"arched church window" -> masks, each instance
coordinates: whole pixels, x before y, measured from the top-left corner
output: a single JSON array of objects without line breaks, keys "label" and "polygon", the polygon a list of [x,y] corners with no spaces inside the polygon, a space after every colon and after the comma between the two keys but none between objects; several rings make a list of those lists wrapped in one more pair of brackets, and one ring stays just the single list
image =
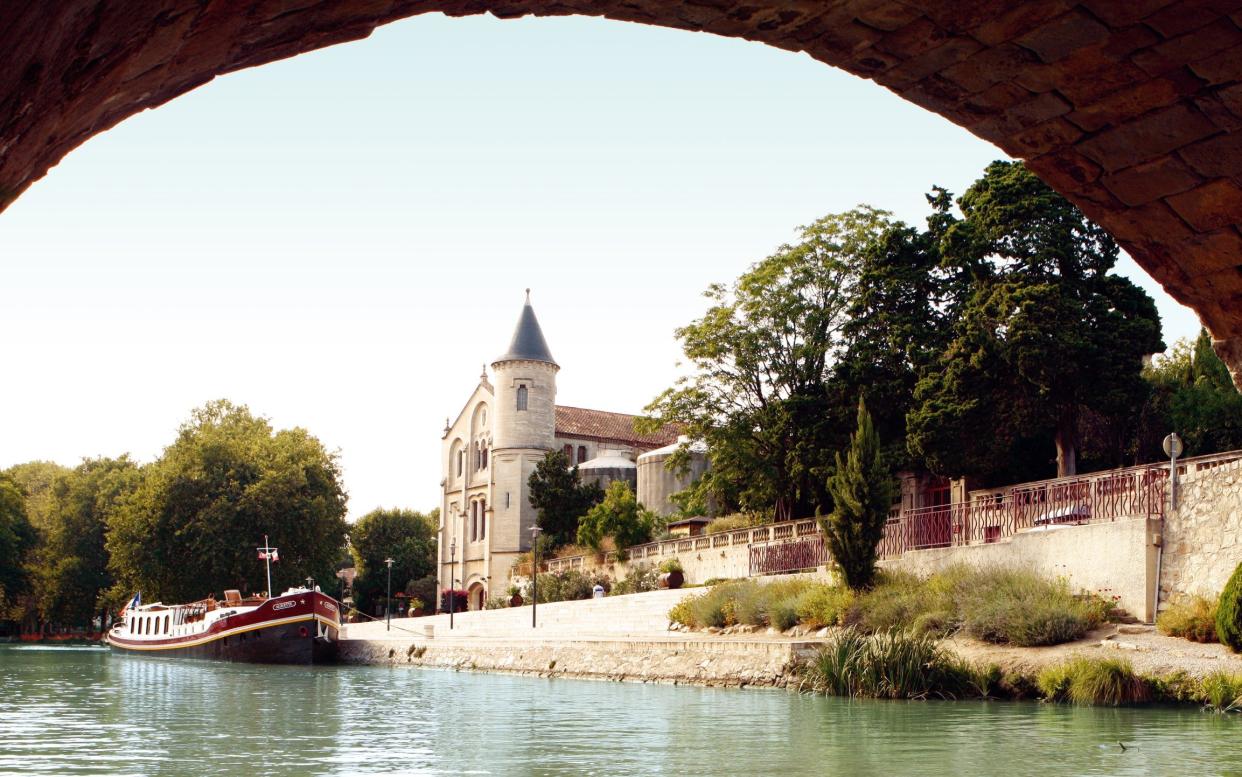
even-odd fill
[{"label": "arched church window", "polygon": [[528,402],[528,391],[526,386],[520,385],[517,390],[516,395],[516,410],[521,411],[527,410]]},{"label": "arched church window", "polygon": [[484,443],[481,449],[481,461],[482,463],[481,468],[486,469],[488,465],[488,449]]},{"label": "arched church window", "polygon": [[471,541],[477,541],[478,537],[478,502],[472,500],[471,505]]},{"label": "arched church window", "polygon": [[578,446],[578,463],[581,464],[587,460],[587,450],[585,446]]},{"label": "arched church window", "polygon": [[479,503],[480,509],[479,534],[479,540],[484,540],[486,537],[486,501],[481,499]]}]

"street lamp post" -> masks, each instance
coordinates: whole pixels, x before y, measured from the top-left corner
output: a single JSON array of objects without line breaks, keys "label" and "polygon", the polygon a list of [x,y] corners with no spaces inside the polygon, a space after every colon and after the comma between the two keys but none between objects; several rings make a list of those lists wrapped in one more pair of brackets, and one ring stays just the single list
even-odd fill
[{"label": "street lamp post", "polygon": [[449,584],[450,622],[450,631],[454,626],[455,602],[455,538],[451,541],[450,550],[450,577]]},{"label": "street lamp post", "polygon": [[384,560],[388,568],[387,581],[386,614],[386,630],[390,630],[391,626],[391,582],[392,566],[395,560],[390,557]]},{"label": "street lamp post", "polygon": [[530,530],[532,535],[532,576],[531,580],[532,586],[532,628],[537,628],[537,582],[538,570],[537,547],[537,538],[542,529],[536,525],[532,525]]}]

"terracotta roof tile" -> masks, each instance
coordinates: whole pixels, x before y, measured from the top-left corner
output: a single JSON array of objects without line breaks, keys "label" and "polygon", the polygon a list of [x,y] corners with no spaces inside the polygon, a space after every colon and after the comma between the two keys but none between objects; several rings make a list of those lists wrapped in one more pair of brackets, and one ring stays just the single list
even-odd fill
[{"label": "terracotta roof tile", "polygon": [[590,439],[598,441],[623,443],[641,449],[654,449],[677,441],[679,430],[675,425],[668,425],[655,434],[642,435],[635,432],[633,425],[638,416],[558,405],[555,409],[555,434],[559,437],[569,437]]}]

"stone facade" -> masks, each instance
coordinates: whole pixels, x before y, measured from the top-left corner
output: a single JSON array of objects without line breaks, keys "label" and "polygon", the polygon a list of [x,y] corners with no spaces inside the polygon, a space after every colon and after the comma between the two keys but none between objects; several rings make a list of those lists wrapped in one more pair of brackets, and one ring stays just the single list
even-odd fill
[{"label": "stone facade", "polygon": [[1173,297],[1194,308],[1213,335],[1216,349],[1242,385],[1242,275],[1237,271],[1242,239],[1242,0],[1059,0],[930,2],[926,0],[759,0],[343,0],[324,2],[181,0],[64,0],[0,4],[0,47],[7,55],[0,73],[0,210],[79,144],[136,113],[162,104],[220,75],[369,35],[378,25],[422,13],[522,15],[581,14],[749,39],[797,52],[868,79],[958,124],[1017,158],[1108,230]]},{"label": "stone facade", "polygon": [[1160,584],[1162,604],[1179,596],[1198,594],[1216,596],[1242,560],[1242,461],[1235,461],[1214,468],[1188,472],[1179,479],[1178,508],[1171,511],[1164,528]]},{"label": "stone facade", "polygon": [[508,351],[491,364],[492,378],[485,368],[475,388],[455,420],[447,423],[442,438],[442,492],[438,555],[440,588],[466,589],[471,610],[481,608],[489,595],[504,594],[515,558],[530,548],[537,513],[530,504],[529,478],[549,450],[565,450],[571,463],[585,463],[657,447],[676,437],[671,432],[645,436],[633,432],[633,416],[556,405],[556,376],[560,368],[551,356],[528,297]]}]

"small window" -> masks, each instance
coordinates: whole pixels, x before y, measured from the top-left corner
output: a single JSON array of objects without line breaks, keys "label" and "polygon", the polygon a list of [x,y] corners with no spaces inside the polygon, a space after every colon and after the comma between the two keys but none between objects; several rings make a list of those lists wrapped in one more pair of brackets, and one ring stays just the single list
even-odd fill
[{"label": "small window", "polygon": [[464,451],[458,451],[457,471],[457,475],[460,476],[463,474],[464,462]]},{"label": "small window", "polygon": [[485,445],[481,450],[482,456],[482,468],[486,469],[488,465],[488,449]]},{"label": "small window", "polygon": [[505,496],[505,509],[509,509],[510,505],[510,493],[506,491]]},{"label": "small window", "polygon": [[526,386],[520,385],[517,390],[516,395],[516,411],[526,411],[528,407],[528,391]]},{"label": "small window", "polygon": [[479,502],[480,510],[479,533],[479,539],[483,541],[486,537],[486,501],[484,500]]},{"label": "small window", "polygon": [[169,615],[165,615],[163,621],[163,633],[168,635],[169,631],[170,620]]},{"label": "small window", "polygon": [[587,460],[587,448],[584,446],[578,446],[578,463],[581,464]]},{"label": "small window", "polygon": [[563,451],[568,463],[571,465],[574,464],[574,459],[573,446],[568,444],[563,446]]}]

